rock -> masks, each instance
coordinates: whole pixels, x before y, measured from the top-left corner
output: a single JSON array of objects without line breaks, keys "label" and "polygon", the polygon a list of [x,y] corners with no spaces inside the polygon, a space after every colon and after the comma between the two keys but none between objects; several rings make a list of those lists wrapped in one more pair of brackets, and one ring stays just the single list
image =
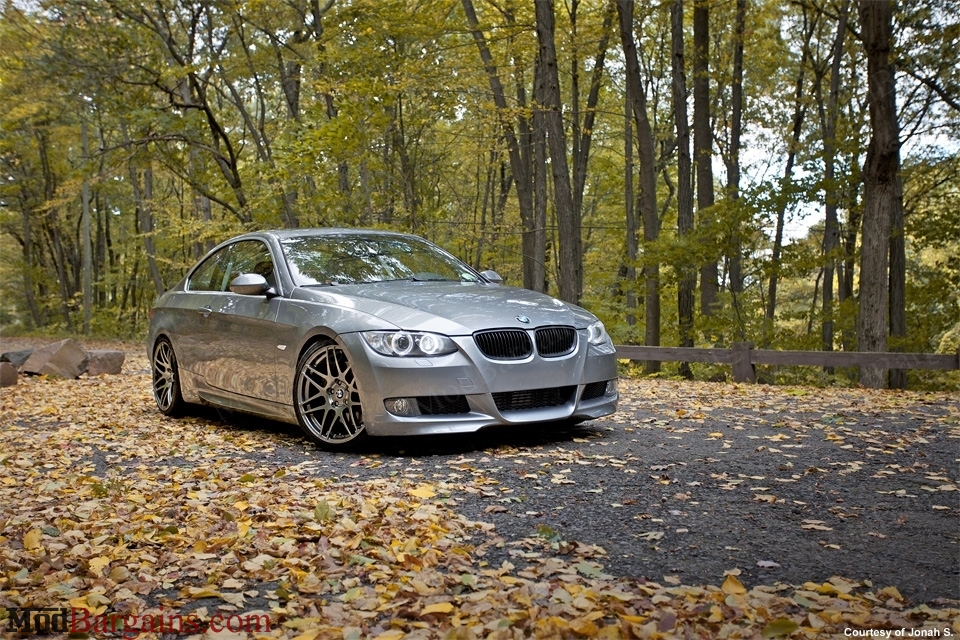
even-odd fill
[{"label": "rock", "polygon": [[29,357],[33,353],[34,349],[27,349],[23,350],[6,352],[0,355],[0,362],[7,362],[12,363],[15,367],[19,368]]},{"label": "rock", "polygon": [[120,351],[110,350],[92,350],[87,352],[88,359],[87,363],[86,372],[88,376],[96,376],[104,374],[120,374],[125,357],[124,353]]},{"label": "rock", "polygon": [[17,368],[11,361],[0,361],[0,387],[15,386],[18,382],[18,373]]},{"label": "rock", "polygon": [[66,378],[76,378],[85,370],[87,362],[87,355],[76,341],[68,339],[35,350],[19,369],[22,373],[51,375]]}]

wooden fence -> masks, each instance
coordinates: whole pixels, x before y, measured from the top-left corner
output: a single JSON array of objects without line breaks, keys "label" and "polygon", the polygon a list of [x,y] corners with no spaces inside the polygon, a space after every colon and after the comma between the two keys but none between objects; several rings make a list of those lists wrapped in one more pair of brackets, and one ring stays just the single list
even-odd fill
[{"label": "wooden fence", "polygon": [[710,363],[731,365],[734,382],[756,382],[755,365],[796,365],[826,367],[859,367],[866,366],[888,369],[960,370],[960,350],[954,354],[939,354],[876,352],[787,351],[755,349],[750,342],[734,343],[730,349],[671,347],[658,347],[623,345],[616,346],[618,358],[634,361],[657,361]]}]

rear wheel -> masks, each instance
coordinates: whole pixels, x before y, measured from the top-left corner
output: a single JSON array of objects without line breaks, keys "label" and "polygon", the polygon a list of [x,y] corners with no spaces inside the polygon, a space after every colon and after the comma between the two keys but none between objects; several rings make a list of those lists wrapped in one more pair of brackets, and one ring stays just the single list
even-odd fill
[{"label": "rear wheel", "polygon": [[165,338],[161,338],[156,343],[153,351],[152,366],[153,392],[158,409],[167,416],[175,417],[182,414],[186,405],[182,397],[177,359],[171,343]]},{"label": "rear wheel", "polygon": [[319,446],[329,449],[341,449],[354,446],[366,438],[360,396],[355,376],[346,353],[339,345],[331,343],[317,343],[310,347],[301,358],[298,364],[295,382],[294,403],[299,425],[307,437]]}]

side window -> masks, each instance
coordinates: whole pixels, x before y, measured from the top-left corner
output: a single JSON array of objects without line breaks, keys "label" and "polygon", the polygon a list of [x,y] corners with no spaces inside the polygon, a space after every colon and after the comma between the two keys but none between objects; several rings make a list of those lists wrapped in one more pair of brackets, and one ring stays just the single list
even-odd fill
[{"label": "side window", "polygon": [[228,290],[229,284],[236,277],[245,273],[256,273],[264,276],[272,287],[276,287],[273,262],[268,248],[264,243],[254,240],[245,240],[230,245],[213,254],[198,267],[189,279],[187,289],[191,291],[206,291],[223,292]]},{"label": "side window", "polygon": [[231,245],[222,249],[209,257],[194,271],[189,280],[187,286],[187,290],[194,291],[221,291],[221,285],[228,254],[233,246]]},{"label": "side window", "polygon": [[232,279],[242,274],[249,273],[255,273],[263,276],[271,287],[276,287],[276,281],[273,262],[268,248],[263,242],[252,240],[254,241],[242,241],[232,245],[230,274],[227,280],[227,287]]}]

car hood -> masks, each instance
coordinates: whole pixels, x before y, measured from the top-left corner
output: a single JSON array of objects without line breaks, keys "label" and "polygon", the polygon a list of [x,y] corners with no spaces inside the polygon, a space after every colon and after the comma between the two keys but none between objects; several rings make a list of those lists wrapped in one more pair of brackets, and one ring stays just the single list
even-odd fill
[{"label": "car hood", "polygon": [[[398,328],[436,332],[448,335],[468,335],[479,330],[495,328],[533,328],[545,325],[568,325],[583,329],[596,318],[580,307],[562,302],[547,295],[519,288],[477,283],[392,281],[376,283],[325,287],[299,287],[292,296],[297,299],[342,307],[374,316]],[[528,323],[521,322],[518,317],[529,319]]]}]

